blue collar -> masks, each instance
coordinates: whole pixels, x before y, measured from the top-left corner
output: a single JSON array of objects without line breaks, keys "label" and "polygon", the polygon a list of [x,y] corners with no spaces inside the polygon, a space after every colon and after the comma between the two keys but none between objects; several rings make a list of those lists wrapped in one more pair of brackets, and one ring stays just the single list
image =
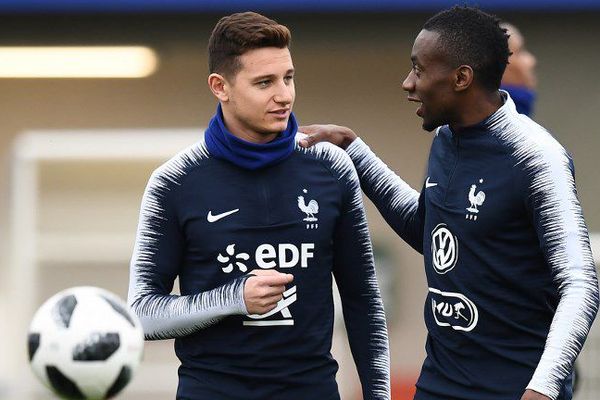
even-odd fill
[{"label": "blue collar", "polygon": [[510,85],[502,85],[501,88],[509,93],[515,104],[518,113],[528,115],[526,116],[531,116],[533,112],[533,109],[536,98],[536,94],[535,91],[524,86]]},{"label": "blue collar", "polygon": [[252,143],[239,138],[228,131],[224,124],[221,106],[219,103],[217,111],[210,121],[207,129],[205,132],[205,142],[208,150],[214,157],[228,161],[242,168],[247,169],[254,170],[267,167],[280,162],[290,156],[294,149],[295,145],[295,138],[298,127],[294,114],[290,114],[287,128],[269,143],[263,144]]}]

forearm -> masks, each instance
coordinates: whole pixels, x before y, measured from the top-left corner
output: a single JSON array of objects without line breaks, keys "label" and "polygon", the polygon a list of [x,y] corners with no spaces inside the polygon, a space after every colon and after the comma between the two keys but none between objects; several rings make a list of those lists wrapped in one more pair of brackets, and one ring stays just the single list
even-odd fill
[{"label": "forearm", "polygon": [[579,273],[569,272],[571,276],[563,282],[560,301],[551,325],[543,354],[532,378],[527,387],[556,400],[565,378],[571,373],[574,362],[582,348],[598,309],[598,284],[593,264],[584,268],[579,268]]},{"label": "forearm", "polygon": [[361,139],[357,138],[350,144],[346,150],[355,165],[363,191],[376,206],[388,224],[406,241],[419,252],[422,247],[422,222],[418,217],[419,193],[413,189],[389,168],[382,160],[377,157]]},{"label": "forearm", "polygon": [[146,340],[167,339],[185,336],[215,324],[226,316],[247,313],[244,301],[244,284],[248,276],[244,276],[236,279],[224,285],[211,290],[193,295],[183,296],[165,295],[148,291],[143,295],[132,294],[131,306],[140,319],[143,327]]},{"label": "forearm", "polygon": [[525,168],[522,174],[524,199],[532,218],[533,225],[537,232],[541,250],[552,274],[554,286],[558,290],[559,301],[550,328],[543,353],[528,387],[555,400],[566,378],[571,373],[574,362],[581,350],[598,310],[599,296],[597,273],[589,242],[589,238],[581,206],[577,197],[572,161],[561,147],[543,149],[543,163],[539,158],[525,159],[521,164]]},{"label": "forearm", "polygon": [[344,316],[350,346],[355,362],[362,386],[363,398],[367,400],[387,400],[391,399],[390,388],[390,357],[386,321],[382,302],[376,287],[361,296],[357,296],[352,299],[342,299],[344,303]]},{"label": "forearm", "polygon": [[333,270],[340,294],[349,342],[362,385],[364,399],[386,400],[390,398],[389,356],[388,339],[385,315],[375,270],[372,247],[357,176],[353,170],[352,178],[348,183],[348,194],[343,212],[334,234],[334,266]]}]

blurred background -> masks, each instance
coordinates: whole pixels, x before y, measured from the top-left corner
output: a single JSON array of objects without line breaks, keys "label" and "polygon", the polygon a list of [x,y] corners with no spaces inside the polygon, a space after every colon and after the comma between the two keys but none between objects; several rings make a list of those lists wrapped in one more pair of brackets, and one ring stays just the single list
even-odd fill
[{"label": "blurred background", "polygon": [[[36,382],[27,365],[26,330],[36,308],[51,295],[67,287],[82,285],[100,286],[127,298],[128,266],[134,240],[141,196],[151,171],[181,149],[198,140],[217,105],[205,83],[208,74],[206,48],[211,29],[220,17],[234,11],[256,10],[290,27],[293,36],[292,53],[297,73],[295,111],[300,124],[333,123],[351,126],[390,166],[415,188],[421,188],[432,135],[422,132],[415,105],[407,102],[400,85],[412,65],[409,58],[413,40],[428,17],[454,2],[442,0],[402,1],[264,1],[138,0],[68,1],[0,0],[0,334],[0,399],[48,399],[52,396]],[[595,119],[600,111],[600,80],[596,79],[600,58],[600,1],[503,0],[477,2],[483,8],[518,26],[537,62],[538,88],[534,119],[550,130],[574,157],[579,195],[591,234],[596,258],[600,253],[596,232],[600,232],[600,181],[596,173],[600,137]],[[409,399],[424,356],[425,331],[422,314],[427,291],[421,257],[397,237],[368,202],[368,214],[387,313],[392,355],[394,399]],[[119,399],[174,399],[178,366],[171,341],[147,342],[144,362],[134,380]],[[600,395],[600,332],[595,327],[578,362],[581,380],[576,400],[597,399]],[[341,365],[339,381],[344,400],[360,399],[359,385],[340,321],[336,328],[334,352]],[[41,53],[59,60],[35,61]],[[15,54],[26,61],[12,66]]]}]

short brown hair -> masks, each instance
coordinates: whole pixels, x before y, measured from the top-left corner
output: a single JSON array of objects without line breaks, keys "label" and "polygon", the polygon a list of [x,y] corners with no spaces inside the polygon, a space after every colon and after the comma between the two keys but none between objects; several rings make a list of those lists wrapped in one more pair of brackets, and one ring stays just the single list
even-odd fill
[{"label": "short brown hair", "polygon": [[271,47],[283,48],[288,47],[291,41],[291,34],[288,28],[260,14],[252,12],[237,13],[221,18],[213,30],[209,40],[208,51],[209,73],[218,73],[230,77],[234,76],[242,67],[239,57],[248,51],[256,48]]}]

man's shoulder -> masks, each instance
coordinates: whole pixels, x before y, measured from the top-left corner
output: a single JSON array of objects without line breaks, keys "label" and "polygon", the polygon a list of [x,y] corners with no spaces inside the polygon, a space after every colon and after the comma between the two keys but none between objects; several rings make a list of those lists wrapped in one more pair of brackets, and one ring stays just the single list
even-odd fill
[{"label": "man's shoulder", "polygon": [[299,133],[296,139],[296,144],[295,151],[303,155],[320,163],[337,175],[343,176],[349,174],[355,174],[355,167],[346,151],[337,146],[327,142],[320,142],[308,148],[299,147],[298,141],[301,137]]},{"label": "man's shoulder", "polygon": [[182,150],[154,170],[151,177],[151,181],[157,181],[163,184],[173,184],[180,185],[185,176],[193,170],[201,166],[203,162],[211,158],[210,154],[207,149],[203,139]]},{"label": "man's shoulder", "polygon": [[538,193],[546,192],[556,181],[565,178],[570,179],[574,173],[573,161],[570,155],[557,139],[545,128],[525,115],[520,114],[512,119],[500,130],[494,131],[493,135],[507,152],[511,165],[511,170],[514,175],[522,178],[522,182],[530,188],[535,188]]},{"label": "man's shoulder", "polygon": [[566,150],[550,131],[530,118],[519,113],[517,118],[512,119],[508,125],[494,134],[501,142],[512,149],[514,155],[522,162],[525,160],[535,160],[538,162],[550,162],[554,160],[563,160],[570,157]]}]

